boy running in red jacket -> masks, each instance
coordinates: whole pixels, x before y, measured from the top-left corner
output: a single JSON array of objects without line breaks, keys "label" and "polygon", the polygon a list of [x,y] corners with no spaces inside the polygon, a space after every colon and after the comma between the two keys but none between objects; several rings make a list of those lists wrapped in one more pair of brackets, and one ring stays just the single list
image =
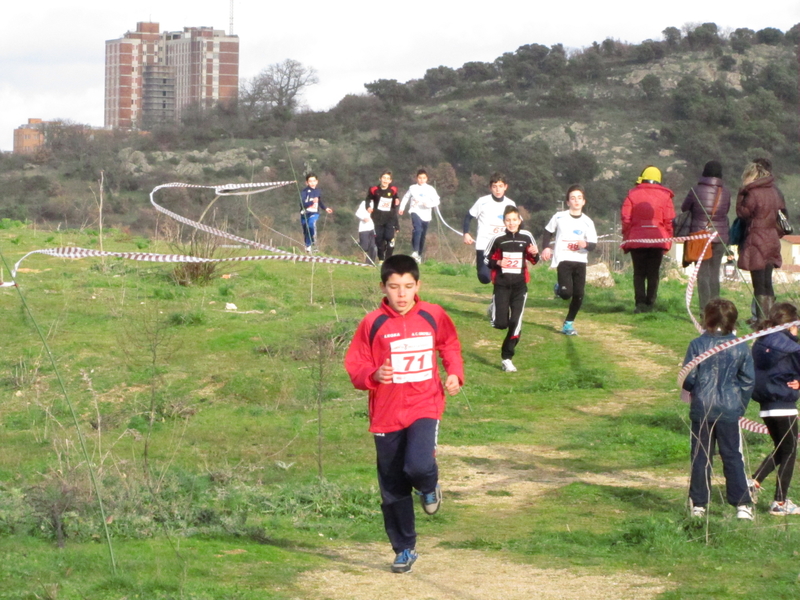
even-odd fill
[{"label": "boy running in red jacket", "polygon": [[[391,568],[396,573],[408,572],[417,558],[415,520],[412,492],[415,488],[421,497],[422,508],[428,514],[435,514],[441,503],[441,493],[438,481],[438,468],[435,457],[439,421],[445,407],[444,390],[451,395],[457,394],[464,380],[460,345],[454,323],[440,306],[421,301],[418,295],[420,287],[418,264],[410,256],[396,255],[386,259],[381,268],[381,290],[386,295],[379,308],[366,316],[358,327],[345,358],[345,366],[355,388],[369,391],[369,430],[373,433],[377,452],[377,466],[385,528],[396,557]],[[443,387],[435,354],[439,354],[447,376]]]}]

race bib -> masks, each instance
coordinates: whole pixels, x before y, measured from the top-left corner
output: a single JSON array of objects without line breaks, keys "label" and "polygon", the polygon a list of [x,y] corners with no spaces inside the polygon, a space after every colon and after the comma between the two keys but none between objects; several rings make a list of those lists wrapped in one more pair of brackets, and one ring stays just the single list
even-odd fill
[{"label": "race bib", "polygon": [[433,355],[433,336],[421,336],[419,337],[401,339],[391,342],[391,363],[393,370],[393,383],[417,382],[432,379],[434,366]]},{"label": "race bib", "polygon": [[503,225],[499,226],[494,226],[490,228],[492,234],[500,234],[504,232],[505,232],[505,227],[506,226]]},{"label": "race bib", "polygon": [[378,205],[378,210],[385,211],[390,211],[391,209],[393,198],[380,198]]},{"label": "race bib", "polygon": [[502,267],[501,269],[503,273],[512,274],[520,274],[522,271],[523,262],[524,260],[523,253],[519,252],[510,252],[506,253],[503,253],[503,260],[510,266]]},{"label": "race bib", "polygon": [[578,252],[580,249],[578,245],[578,240],[561,240],[560,245],[561,249],[565,251]]}]

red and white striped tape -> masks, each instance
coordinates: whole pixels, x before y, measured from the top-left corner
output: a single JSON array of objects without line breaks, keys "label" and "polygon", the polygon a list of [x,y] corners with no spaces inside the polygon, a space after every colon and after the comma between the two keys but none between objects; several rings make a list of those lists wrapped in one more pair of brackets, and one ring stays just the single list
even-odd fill
[{"label": "red and white striped tape", "polygon": [[245,195],[259,193],[294,183],[293,181],[275,182],[247,183],[209,186],[181,183],[170,183],[157,186],[150,192],[150,201],[156,210],[181,223],[207,233],[252,247],[276,253],[272,255],[262,255],[214,259],[174,254],[163,254],[132,252],[110,252],[72,247],[34,250],[23,256],[13,267],[10,282],[0,282],[0,287],[10,287],[16,285],[15,278],[21,264],[25,259],[34,254],[40,254],[62,258],[77,259],[108,256],[137,261],[167,263],[196,263],[241,262],[264,260],[274,260],[360,266],[368,267],[373,265],[331,257],[295,254],[278,248],[251,240],[196,222],[171,211],[157,204],[154,197],[159,190],[169,188],[213,189],[218,196]]}]

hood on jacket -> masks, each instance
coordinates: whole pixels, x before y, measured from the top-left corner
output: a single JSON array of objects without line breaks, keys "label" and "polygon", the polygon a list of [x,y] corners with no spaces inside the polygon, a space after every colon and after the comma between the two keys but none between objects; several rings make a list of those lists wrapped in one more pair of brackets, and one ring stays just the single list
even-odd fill
[{"label": "hood on jacket", "polygon": [[752,349],[752,355],[756,369],[764,371],[770,370],[782,359],[788,354],[798,352],[800,352],[800,345],[797,338],[787,331],[781,331],[760,338],[754,345]]}]

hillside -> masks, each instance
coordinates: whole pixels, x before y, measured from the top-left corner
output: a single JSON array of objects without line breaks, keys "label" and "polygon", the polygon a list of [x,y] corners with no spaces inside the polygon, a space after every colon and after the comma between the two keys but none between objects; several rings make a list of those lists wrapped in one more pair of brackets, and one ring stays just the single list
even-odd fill
[{"label": "hillside", "polygon": [[[687,33],[666,27],[663,40],[631,45],[609,39],[569,53],[558,44],[549,48],[535,43],[507,52],[491,63],[467,63],[458,69],[435,67],[413,81],[380,80],[366,84],[368,95],[344,97],[331,111],[293,113],[264,106],[191,111],[181,125],[146,134],[96,133],[88,139],[81,128],[67,123],[48,132],[48,147],[31,161],[8,155],[0,157],[0,217],[33,221],[48,227],[96,226],[99,171],[105,172],[105,223],[150,236],[156,235],[154,215],[147,205],[147,191],[163,182],[220,183],[259,180],[299,180],[310,169],[318,173],[327,202],[338,211],[327,220],[326,252],[341,254],[352,250],[353,209],[383,169],[391,168],[402,191],[409,185],[418,166],[428,167],[444,199],[443,216],[456,227],[475,198],[485,193],[488,174],[499,169],[511,178],[510,196],[527,209],[534,233],[561,203],[563,190],[574,181],[587,185],[588,211],[604,232],[612,232],[621,200],[644,165],[657,164],[679,203],[708,159],[721,159],[729,186],[735,189],[745,162],[759,155],[771,158],[793,214],[800,208],[800,164],[797,41],[799,27],[787,31],[738,29],[724,36],[713,24],[704,24]],[[296,192],[286,188],[254,211],[218,210],[216,218],[241,232],[258,230],[255,218],[295,240],[298,233]],[[174,207],[197,217],[202,211],[201,199],[177,198]]]}]

